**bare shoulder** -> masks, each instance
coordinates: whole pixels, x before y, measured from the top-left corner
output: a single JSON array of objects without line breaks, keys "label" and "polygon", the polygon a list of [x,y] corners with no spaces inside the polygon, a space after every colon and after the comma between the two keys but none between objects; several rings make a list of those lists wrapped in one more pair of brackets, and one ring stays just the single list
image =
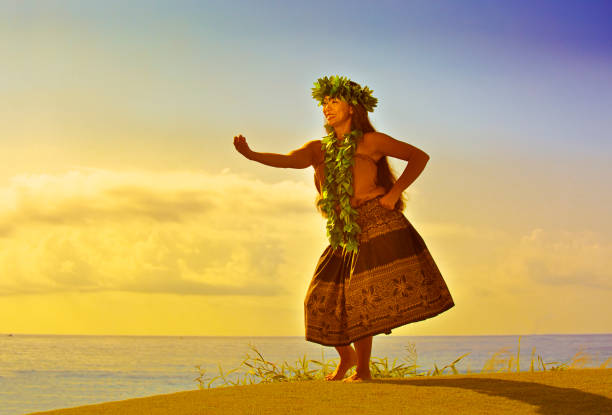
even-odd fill
[{"label": "bare shoulder", "polygon": [[404,141],[396,139],[384,133],[376,131],[377,132],[369,132],[364,134],[364,147],[370,152],[372,157],[376,160],[384,156],[388,156],[402,159],[407,161],[414,157],[428,158],[428,155],[420,149]]},{"label": "bare shoulder", "polygon": [[314,154],[314,152],[317,148],[321,148],[320,147],[321,140],[312,140],[305,143],[298,149],[293,151],[292,153],[295,152],[310,153]]},{"label": "bare shoulder", "polygon": [[380,140],[385,138],[381,138],[382,133],[375,131],[373,132],[367,132],[363,134],[363,141],[361,144],[359,152],[365,154],[369,156],[376,161],[377,161],[384,156],[381,152],[377,150],[380,146],[379,147]]},{"label": "bare shoulder", "polygon": [[375,146],[376,143],[380,143],[380,142],[391,138],[393,138],[388,135],[378,131],[374,131],[372,132],[368,132],[363,134],[364,140],[364,144],[366,144],[370,146]]},{"label": "bare shoulder", "polygon": [[299,148],[292,151],[287,154],[288,158],[288,166],[292,168],[300,168],[300,169],[315,165],[315,163],[318,159],[317,146],[317,140],[312,140],[305,143]]},{"label": "bare shoulder", "polygon": [[318,139],[316,140],[312,140],[310,141],[305,145],[309,147],[312,155],[312,166],[316,166],[324,161],[324,155],[321,147],[321,141],[322,140]]},{"label": "bare shoulder", "polygon": [[315,140],[313,140],[309,141],[306,145],[308,145],[312,147],[312,148],[319,149],[321,148],[321,140],[319,139]]}]

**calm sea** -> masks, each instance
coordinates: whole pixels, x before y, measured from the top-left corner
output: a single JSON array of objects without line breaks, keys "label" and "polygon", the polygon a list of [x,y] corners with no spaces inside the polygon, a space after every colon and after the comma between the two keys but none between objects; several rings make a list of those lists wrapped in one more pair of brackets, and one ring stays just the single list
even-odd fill
[{"label": "calm sea", "polygon": [[[281,364],[285,361],[295,367],[299,358],[331,360],[337,358],[336,350],[305,341],[302,337],[190,337],[17,335],[0,334],[0,415],[11,415],[168,393],[197,389],[198,365],[207,370],[208,377],[217,376],[219,364],[224,371],[237,368],[247,355],[256,356],[248,344],[253,344],[266,360]],[[395,358],[400,365],[408,355],[406,347],[413,343],[417,353],[417,372],[425,372],[433,368],[434,362],[440,369],[465,353],[471,352],[456,365],[459,373],[479,372],[493,353],[502,351],[501,359],[517,353],[519,335],[477,336],[412,336],[378,335],[373,340],[372,357],[388,357],[390,364]],[[612,334],[544,335],[522,335],[520,343],[520,370],[529,370],[532,349],[543,358],[544,362],[569,362],[580,350],[593,359],[582,367],[597,367],[607,358],[612,356]]]}]

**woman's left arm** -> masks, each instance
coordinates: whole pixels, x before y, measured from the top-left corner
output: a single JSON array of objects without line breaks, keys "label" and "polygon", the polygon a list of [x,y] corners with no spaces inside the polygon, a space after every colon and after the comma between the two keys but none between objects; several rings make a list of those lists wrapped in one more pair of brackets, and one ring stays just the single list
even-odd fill
[{"label": "woman's left arm", "polygon": [[393,138],[383,133],[377,132],[371,133],[370,142],[374,153],[378,155],[398,158],[408,162],[404,170],[392,187],[380,200],[381,204],[389,209],[393,209],[397,201],[405,189],[414,182],[424,169],[429,159],[429,155],[416,147],[402,141]]}]

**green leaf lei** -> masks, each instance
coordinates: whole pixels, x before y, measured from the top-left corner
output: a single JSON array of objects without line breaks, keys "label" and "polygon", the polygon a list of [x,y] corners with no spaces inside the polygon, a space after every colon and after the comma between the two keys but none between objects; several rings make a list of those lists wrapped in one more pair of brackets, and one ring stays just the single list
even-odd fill
[{"label": "green leaf lei", "polygon": [[[355,251],[358,247],[358,235],[361,230],[356,221],[359,212],[350,206],[350,199],[353,194],[353,176],[351,168],[354,164],[353,156],[356,150],[357,142],[363,135],[362,131],[355,129],[345,135],[340,145],[332,126],[325,124],[325,128],[328,133],[321,141],[322,149],[325,155],[325,179],[320,199],[318,204],[327,217],[327,236],[333,249],[343,246],[347,251]],[[335,76],[319,78],[312,90],[312,95],[322,106],[325,96],[338,97],[354,105],[362,105],[367,111],[372,112],[377,103],[377,99],[371,95],[372,91],[367,86],[363,87],[345,77]],[[339,205],[339,213],[335,210]]]},{"label": "green leaf lei", "polygon": [[[322,149],[325,153],[325,180],[323,184],[322,197],[318,203],[327,216],[327,236],[333,249],[343,246],[347,251],[355,251],[358,246],[357,236],[361,230],[355,220],[359,212],[350,205],[350,199],[353,194],[353,176],[350,170],[354,163],[353,157],[358,140],[363,133],[359,130],[354,130],[345,135],[342,143],[339,147],[335,132],[331,127],[331,132],[321,140]],[[340,208],[338,213],[336,207],[339,203]]]},{"label": "green leaf lei", "polygon": [[372,96],[372,91],[366,86],[362,87],[357,83],[345,77],[334,75],[335,76],[319,78],[312,89],[312,94],[313,98],[319,101],[318,106],[322,105],[324,100],[325,96],[336,97],[340,97],[345,101],[355,105],[361,104],[368,112],[373,112],[374,107],[377,105],[378,99]]}]

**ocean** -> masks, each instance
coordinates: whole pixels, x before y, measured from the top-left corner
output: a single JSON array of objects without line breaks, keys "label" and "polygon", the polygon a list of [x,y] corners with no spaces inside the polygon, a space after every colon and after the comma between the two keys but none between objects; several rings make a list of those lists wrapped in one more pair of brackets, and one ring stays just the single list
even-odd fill
[{"label": "ocean", "polygon": [[[205,370],[208,378],[219,375],[219,364],[224,372],[239,367],[246,355],[257,356],[248,344],[254,345],[266,360],[282,365],[285,361],[294,367],[305,354],[307,359],[322,360],[338,359],[335,349],[305,341],[303,337],[157,336],[113,336],[0,334],[0,415],[12,415],[197,389],[198,365]],[[455,365],[459,373],[480,372],[486,362],[497,352],[502,352],[500,358],[506,358],[517,353],[519,335],[449,336],[413,336],[377,335],[373,339],[372,358],[388,358],[390,366],[395,358],[397,365],[404,363],[408,355],[407,347],[412,344],[417,349],[417,373],[424,373],[434,368],[434,363],[440,369],[465,353],[470,353]],[[612,355],[612,333],[606,334],[566,334],[520,335],[520,370],[529,370],[532,348],[546,362],[568,363],[580,351],[592,359],[581,367],[597,367]],[[309,368],[318,369],[312,363]]]}]

